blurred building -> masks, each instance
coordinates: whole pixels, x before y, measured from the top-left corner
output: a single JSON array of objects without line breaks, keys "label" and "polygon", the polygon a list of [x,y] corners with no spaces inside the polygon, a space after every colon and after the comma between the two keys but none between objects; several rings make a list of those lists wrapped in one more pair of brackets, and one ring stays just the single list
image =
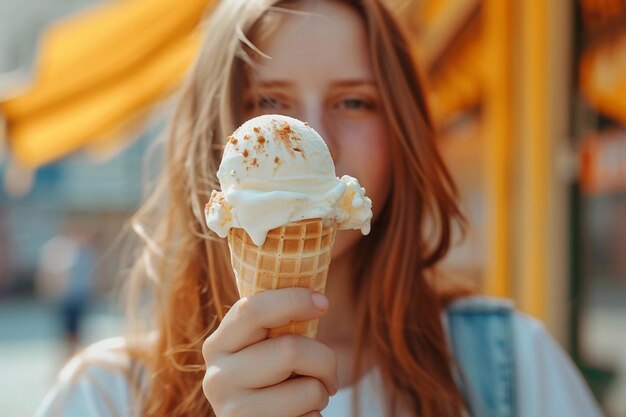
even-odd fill
[{"label": "blurred building", "polygon": [[412,33],[416,51],[430,94],[433,116],[440,134],[440,145],[460,189],[462,201],[471,226],[464,242],[455,248],[445,267],[449,277],[473,282],[486,293],[512,297],[522,310],[544,320],[553,334],[566,346],[589,380],[595,393],[606,402],[609,415],[626,415],[626,382],[615,381],[613,371],[626,372],[626,355],[622,342],[626,320],[626,115],[626,3],[619,0],[554,0],[549,2],[482,0],[426,0],[409,2],[391,1]]},{"label": "blurred building", "polygon": [[[116,156],[105,161],[100,161],[81,152],[70,156],[37,170],[33,187],[26,196],[13,196],[0,189],[0,294],[12,293],[29,294],[34,289],[35,271],[43,244],[68,228],[90,229],[102,258],[96,270],[101,288],[111,288],[118,273],[118,247],[111,245],[122,235],[124,223],[139,204],[143,192],[142,177],[142,166],[147,147],[156,132],[149,131]],[[6,162],[0,164],[0,172],[5,173],[9,169]]]}]

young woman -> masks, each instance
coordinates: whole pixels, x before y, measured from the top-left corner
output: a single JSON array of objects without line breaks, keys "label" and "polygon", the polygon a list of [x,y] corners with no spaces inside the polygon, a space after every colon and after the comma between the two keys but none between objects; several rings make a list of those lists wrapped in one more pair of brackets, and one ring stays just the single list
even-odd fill
[{"label": "young woman", "polygon": [[[208,19],[204,47],[182,91],[171,122],[165,151],[166,161],[161,181],[134,220],[134,229],[145,243],[129,279],[134,328],[124,339],[109,340],[89,348],[66,367],[57,386],[44,403],[38,416],[288,416],[345,416],[353,413],[364,416],[598,416],[599,412],[577,372],[539,324],[499,301],[466,297],[447,305],[452,295],[439,293],[434,269],[449,249],[452,229],[464,223],[457,205],[455,187],[437,151],[425,99],[407,42],[394,19],[378,0],[343,1],[321,0],[223,0]],[[338,232],[325,296],[305,289],[281,289],[238,300],[226,242],[207,231],[202,210],[213,189],[219,189],[215,175],[226,137],[244,120],[263,113],[281,113],[306,121],[327,141],[339,175],[348,173],[359,179],[374,203],[371,234],[363,238],[359,232]],[[321,317],[317,340],[292,335],[266,340],[268,327]]]}]

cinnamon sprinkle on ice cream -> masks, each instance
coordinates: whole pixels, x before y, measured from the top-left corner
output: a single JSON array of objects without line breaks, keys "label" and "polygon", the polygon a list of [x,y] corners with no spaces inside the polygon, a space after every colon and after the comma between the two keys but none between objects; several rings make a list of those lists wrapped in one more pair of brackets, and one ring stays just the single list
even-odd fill
[{"label": "cinnamon sprinkle on ice cream", "polygon": [[307,124],[291,117],[279,115],[263,115],[248,121],[239,127],[231,136],[239,140],[254,139],[253,145],[237,146],[229,138],[217,174],[222,191],[220,197],[213,195],[205,212],[208,227],[222,237],[226,237],[231,228],[243,228],[255,244],[262,245],[269,230],[295,221],[318,218],[336,222],[338,229],[360,229],[363,234],[368,234],[372,215],[371,202],[356,179],[347,175],[337,178],[331,155],[323,139]]}]

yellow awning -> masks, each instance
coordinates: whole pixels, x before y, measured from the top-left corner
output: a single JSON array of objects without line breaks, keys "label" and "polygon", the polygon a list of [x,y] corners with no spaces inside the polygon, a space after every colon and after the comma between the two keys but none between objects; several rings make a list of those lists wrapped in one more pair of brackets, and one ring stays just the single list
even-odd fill
[{"label": "yellow awning", "polygon": [[33,168],[50,162],[105,136],[164,98],[179,84],[195,57],[200,46],[199,23],[211,0],[116,0],[88,10],[52,26],[42,34],[32,85],[25,91],[0,103],[0,110],[5,118],[11,150],[21,165]]}]

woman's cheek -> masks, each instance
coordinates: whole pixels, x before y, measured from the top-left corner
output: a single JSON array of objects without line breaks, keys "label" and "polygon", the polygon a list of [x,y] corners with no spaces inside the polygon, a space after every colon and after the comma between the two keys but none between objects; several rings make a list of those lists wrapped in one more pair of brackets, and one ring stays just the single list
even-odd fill
[{"label": "woman's cheek", "polygon": [[372,199],[375,215],[383,205],[388,195],[391,183],[391,166],[389,152],[385,143],[386,139],[380,136],[383,134],[374,130],[364,134],[359,144],[355,143],[351,146],[352,151],[348,151],[350,156],[344,161],[339,161],[343,172],[356,178],[366,190],[366,195]]},{"label": "woman's cheek", "polygon": [[360,230],[341,230],[337,231],[335,243],[332,249],[331,256],[333,259],[337,259],[347,252],[359,241],[362,236]]},{"label": "woman's cheek", "polygon": [[[342,126],[346,127],[339,133],[340,156],[336,162],[337,176],[348,175],[355,177],[366,191],[366,195],[372,200],[374,216],[374,220],[383,208],[385,201],[388,197],[391,183],[391,167],[385,127],[383,122],[378,118],[352,125],[347,123]],[[337,232],[336,242],[331,253],[334,258],[340,256],[355,245],[363,235],[359,230],[342,231]]]}]

